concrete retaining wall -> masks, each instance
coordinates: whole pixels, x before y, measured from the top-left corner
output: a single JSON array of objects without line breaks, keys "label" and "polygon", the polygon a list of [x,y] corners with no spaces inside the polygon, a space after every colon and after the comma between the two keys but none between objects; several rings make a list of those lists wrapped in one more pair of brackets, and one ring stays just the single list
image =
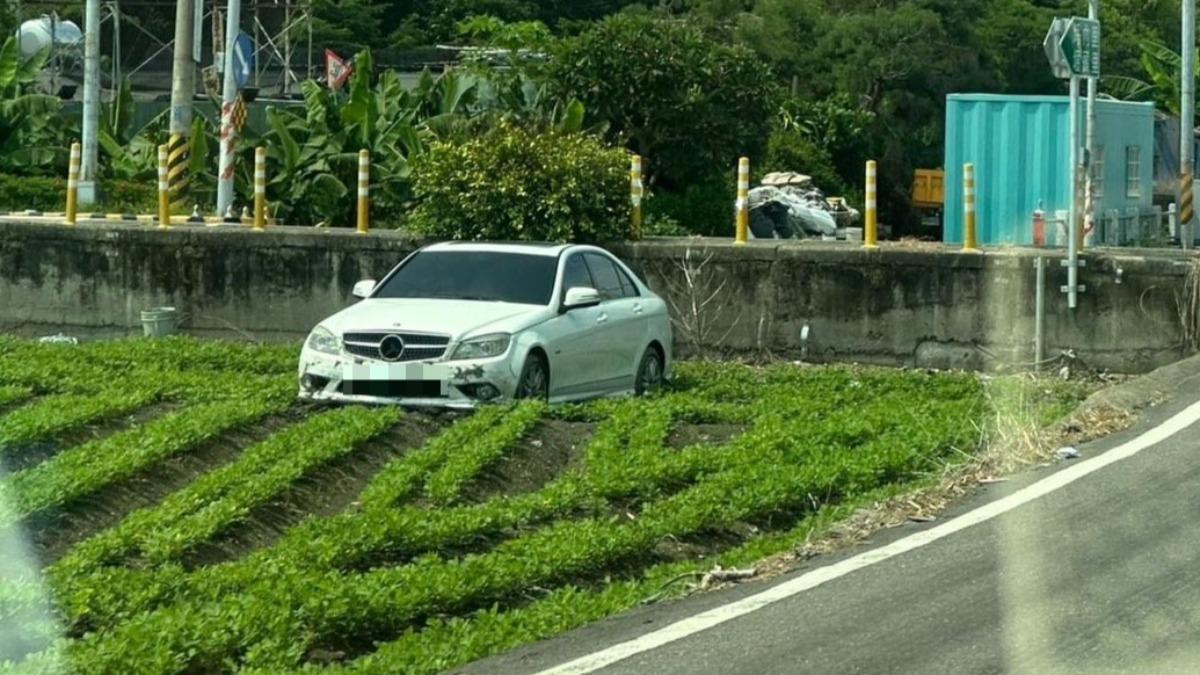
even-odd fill
[{"label": "concrete retaining wall", "polygon": [[[979,255],[893,245],[869,252],[839,243],[758,243],[736,249],[726,240],[661,240],[613,247],[676,309],[678,347],[685,352],[737,353],[821,361],[852,360],[898,365],[982,367],[994,362],[1033,361],[1034,251],[1005,250]],[[140,331],[139,311],[152,306],[175,305],[185,314],[184,328],[198,334],[242,332],[261,338],[301,337],[318,321],[351,301],[350,287],[361,278],[379,277],[420,243],[390,231],[361,236],[346,232],[283,227],[257,234],[240,228],[177,228],[164,233],[144,226],[102,224],[68,229],[58,224],[3,221],[0,225],[0,331],[39,335],[55,331],[118,334]],[[1047,251],[1046,343],[1049,356],[1069,348],[1091,366],[1122,372],[1143,372],[1183,355],[1177,297],[1182,291],[1189,259],[1179,253],[1124,250],[1089,254],[1080,280],[1088,287],[1074,312],[1058,289],[1066,277],[1059,252]]]}]

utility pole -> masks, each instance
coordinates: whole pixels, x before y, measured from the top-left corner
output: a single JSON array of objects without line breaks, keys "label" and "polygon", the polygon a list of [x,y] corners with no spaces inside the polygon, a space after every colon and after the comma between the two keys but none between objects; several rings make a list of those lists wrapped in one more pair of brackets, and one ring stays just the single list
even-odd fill
[{"label": "utility pole", "polygon": [[[1096,221],[1095,216],[1095,179],[1093,170],[1096,150],[1096,102],[1098,86],[1098,76],[1089,76],[1087,81],[1086,134],[1084,159],[1085,183],[1084,214],[1085,232],[1095,232]],[[1099,20],[1099,0],[1089,0],[1088,19]]]},{"label": "utility pole", "polygon": [[177,207],[186,207],[186,194],[188,183],[188,162],[189,138],[193,115],[193,101],[195,90],[195,66],[193,59],[194,19],[193,0],[177,0],[173,61],[173,69],[168,148],[168,189],[172,204]]},{"label": "utility pole", "polygon": [[241,0],[228,0],[226,22],[222,100],[217,204],[217,212],[219,216],[227,216],[232,206],[234,197],[235,133],[232,116],[235,99],[238,93],[234,70],[236,66],[235,51],[240,22]]},{"label": "utility pole", "polygon": [[1195,107],[1195,62],[1196,52],[1195,29],[1196,0],[1183,0],[1182,12],[1181,49],[1182,70],[1181,77],[1180,138],[1180,173],[1179,232],[1182,248],[1189,249],[1193,246],[1194,200],[1193,190]]},{"label": "utility pole", "polygon": [[100,0],[86,0],[85,12],[84,60],[83,108],[82,113],[82,150],[78,188],[78,202],[82,205],[91,205],[97,201],[96,187],[98,158],[98,143],[97,138],[100,109],[99,56]]}]

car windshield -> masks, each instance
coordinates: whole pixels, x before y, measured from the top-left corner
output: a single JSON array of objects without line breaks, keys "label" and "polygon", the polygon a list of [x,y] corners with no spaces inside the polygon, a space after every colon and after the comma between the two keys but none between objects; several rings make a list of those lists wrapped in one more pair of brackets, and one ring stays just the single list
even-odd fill
[{"label": "car windshield", "polygon": [[551,300],[558,258],[554,256],[504,252],[476,251],[424,251],[413,256],[394,274],[383,282],[372,298],[415,298],[477,300],[539,305],[547,305]]}]

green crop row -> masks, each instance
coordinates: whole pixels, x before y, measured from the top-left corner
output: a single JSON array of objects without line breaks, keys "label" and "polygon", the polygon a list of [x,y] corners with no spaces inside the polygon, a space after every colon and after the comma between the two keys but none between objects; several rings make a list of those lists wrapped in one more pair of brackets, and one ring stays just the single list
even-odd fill
[{"label": "green crop row", "polygon": [[66,450],[38,465],[12,474],[0,483],[0,497],[7,501],[9,508],[0,515],[0,527],[8,526],[20,518],[46,508],[61,505],[88,494],[105,485],[127,477],[165,458],[183,451],[229,430],[252,422],[272,413],[285,409],[289,403],[271,399],[228,401],[199,405],[177,411],[146,423]]},{"label": "green crop row", "polygon": [[[245,578],[247,571],[262,566],[272,567],[284,559],[291,566],[321,569],[331,566],[355,567],[381,560],[404,559],[420,552],[461,545],[501,530],[570,515],[604,513],[610,500],[648,500],[679,489],[701,476],[753,462],[759,454],[759,437],[783,438],[802,447],[849,446],[882,431],[869,415],[844,407],[826,419],[827,424],[805,424],[803,418],[786,431],[776,415],[762,423],[762,429],[723,449],[701,445],[666,453],[661,446],[674,418],[690,419],[693,402],[673,395],[649,401],[627,400],[612,408],[612,417],[600,425],[586,451],[585,472],[572,471],[536,493],[494,500],[478,507],[432,511],[421,509],[369,509],[306,522],[288,532],[273,550],[258,553],[245,560],[201,571],[183,580],[171,570],[144,572],[107,571],[97,580],[74,579],[74,583],[57,583],[61,587],[81,588],[67,594],[69,598],[87,598],[87,603],[64,602],[74,619],[97,617],[104,623],[139,610],[134,600],[157,602],[162,597],[190,597],[195,586],[222,588],[224,593],[236,592],[239,585],[228,580]],[[403,490],[413,490],[414,463],[422,465],[425,452],[458,444],[465,422],[428,442],[425,448],[402,458],[376,477],[373,490],[396,485],[390,478],[404,475]],[[894,440],[899,446],[914,439],[908,430]],[[884,399],[880,402],[894,409],[908,401]],[[491,418],[480,417],[486,428],[498,429]],[[78,565],[75,573],[87,572],[87,565]],[[786,405],[776,409],[795,414]],[[929,425],[931,435],[943,432]],[[959,440],[964,447],[970,444],[970,438]],[[909,415],[925,414],[923,410],[912,410]],[[891,413],[892,422],[904,422]]]},{"label": "green crop row", "polygon": [[287,428],[245,451],[234,461],[206,474],[157,505],[131,514],[118,525],[95,536],[74,548],[55,568],[60,574],[72,569],[83,571],[110,564],[132,555],[140,555],[148,561],[157,564],[173,559],[192,546],[211,537],[246,516],[253,508],[265,503],[307,472],[351,450],[397,421],[401,413],[393,407],[371,410],[356,407],[331,410]]},{"label": "green crop row", "polygon": [[363,509],[382,508],[389,507],[410,497],[423,485],[429,474],[441,466],[455,454],[474,444],[494,438],[498,427],[500,438],[508,438],[511,430],[509,426],[498,426],[509,413],[510,407],[490,406],[481,409],[470,417],[457,422],[429,440],[420,448],[388,464],[371,480],[360,497],[359,502]]},{"label": "green crop row", "polygon": [[160,395],[156,387],[143,388],[111,389],[92,394],[60,394],[43,397],[31,404],[11,411],[0,417],[0,456],[5,456],[15,445],[41,440],[97,422],[128,414],[154,401]]},{"label": "green crop row", "polygon": [[246,665],[274,668],[294,667],[312,647],[384,638],[398,634],[427,615],[464,612],[535,586],[552,586],[604,573],[623,561],[646,559],[661,538],[682,536],[804,506],[812,494],[838,494],[838,484],[850,467],[864,473],[873,470],[866,455],[853,465],[839,466],[833,462],[789,463],[780,448],[754,466],[722,472],[646,508],[635,522],[594,519],[561,522],[500,544],[491,551],[449,562],[426,556],[400,568],[384,568],[360,574],[322,573],[277,569],[235,597],[207,602],[180,603],[133,619],[104,637],[78,643],[75,662],[102,671],[118,666],[168,671],[217,668],[232,654],[243,650]]},{"label": "green crop row", "polygon": [[12,385],[0,385],[0,406],[6,406],[11,405],[25,401],[33,396],[33,390],[28,387]]},{"label": "green crop row", "polygon": [[482,470],[496,461],[536,423],[547,407],[540,402],[525,402],[518,405],[506,416],[501,424],[489,431],[485,436],[477,438],[454,451],[443,465],[431,474],[426,483],[426,494],[436,504],[446,505],[456,500],[460,495],[462,488]]}]

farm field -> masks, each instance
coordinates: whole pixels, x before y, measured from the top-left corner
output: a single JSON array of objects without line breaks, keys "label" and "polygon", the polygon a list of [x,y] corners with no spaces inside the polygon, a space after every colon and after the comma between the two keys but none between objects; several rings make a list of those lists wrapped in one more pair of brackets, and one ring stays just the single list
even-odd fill
[{"label": "farm field", "polygon": [[997,388],[1044,424],[1069,410],[1084,392],[1081,387],[882,368],[683,363],[671,388],[646,399],[611,399],[553,408],[534,402],[483,408],[471,415],[360,407],[316,407],[295,402],[295,349],[179,338],[48,345],[0,336],[0,546],[10,553],[0,560],[0,653],[22,654],[3,668],[15,672],[275,672],[319,670],[389,673],[435,672],[572,628],[687,588],[670,582],[685,573],[746,564],[787,549],[862,504],[932,480],[985,443]]}]

